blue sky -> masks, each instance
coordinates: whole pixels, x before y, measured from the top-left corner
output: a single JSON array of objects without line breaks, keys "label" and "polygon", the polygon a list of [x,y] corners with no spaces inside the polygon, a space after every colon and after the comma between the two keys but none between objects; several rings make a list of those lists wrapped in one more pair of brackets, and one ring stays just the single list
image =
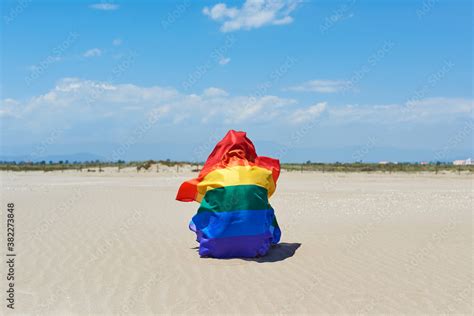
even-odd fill
[{"label": "blue sky", "polygon": [[34,160],[43,156],[87,152],[109,159],[135,159],[160,158],[202,160],[228,129],[245,130],[256,143],[259,154],[275,155],[284,161],[305,161],[448,160],[472,155],[473,106],[472,91],[472,7],[471,1],[283,1],[101,1],[23,1],[2,1],[1,45],[2,49],[0,118],[2,156],[27,156]]}]

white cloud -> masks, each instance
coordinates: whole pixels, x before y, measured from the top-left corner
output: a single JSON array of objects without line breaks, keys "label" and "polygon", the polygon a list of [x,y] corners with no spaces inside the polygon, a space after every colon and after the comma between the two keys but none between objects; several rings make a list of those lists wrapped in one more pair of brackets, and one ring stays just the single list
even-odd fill
[{"label": "white cloud", "polygon": [[308,81],[300,85],[294,86],[287,88],[287,90],[302,92],[309,92],[330,93],[334,93],[342,91],[347,90],[350,86],[348,81],[336,80],[311,80],[313,81]]},{"label": "white cloud", "polygon": [[212,87],[205,89],[203,94],[204,96],[213,97],[223,96],[227,96],[229,95],[225,90],[213,87]]},{"label": "white cloud", "polygon": [[297,101],[293,99],[286,99],[275,96],[267,95],[269,96],[255,97],[252,96],[248,97],[240,97],[232,101],[235,102],[230,109],[229,114],[227,117],[226,122],[230,123],[235,122],[239,122],[251,120],[268,121],[277,118],[284,120],[292,109],[287,107],[297,103]]},{"label": "white cloud", "polygon": [[113,40],[112,43],[114,46],[120,46],[122,43],[122,39],[118,38],[117,38]]},{"label": "white cloud", "polygon": [[85,52],[84,52],[83,56],[87,58],[92,57],[98,57],[102,55],[102,50],[98,48],[92,48],[94,49],[90,49]]},{"label": "white cloud", "polygon": [[211,8],[205,7],[202,12],[206,15],[210,16],[211,18],[215,20],[219,20],[225,18],[234,18],[239,14],[239,10],[235,8],[228,8],[225,3],[220,3]]},{"label": "white cloud", "polygon": [[363,105],[347,105],[335,107],[331,107],[328,112],[331,120],[335,122],[361,122],[385,124],[389,123],[412,122],[416,122],[445,121],[454,118],[465,117],[473,114],[474,110],[474,100],[461,98],[450,98],[439,97],[435,98],[428,98],[409,101],[402,104]]},{"label": "white cloud", "polygon": [[[96,120],[101,117],[114,118],[132,119],[131,115],[138,115],[157,108],[165,107],[169,110],[164,114],[170,123],[178,124],[189,120],[227,122],[264,121],[270,117],[286,117],[285,111],[291,111],[286,106],[294,104],[295,100],[282,98],[268,95],[256,97],[240,96],[231,96],[224,90],[214,87],[210,87],[204,90],[202,94],[184,94],[173,88],[156,86],[144,87],[131,84],[118,84],[73,78],[64,78],[58,82],[54,88],[41,95],[35,96],[23,102],[13,100],[3,101],[0,110],[3,116],[12,116],[21,117],[27,121],[38,120],[43,116],[45,120],[53,116],[60,121],[62,116],[75,120]],[[12,110],[12,102],[15,102],[15,106]]]},{"label": "white cloud", "polygon": [[467,113],[473,110],[474,102],[473,100],[458,98],[433,97],[431,98],[427,98],[416,100],[411,100],[406,102],[405,106],[410,109],[421,111],[438,111],[456,113]]},{"label": "white cloud", "polygon": [[16,117],[18,113],[17,107],[21,104],[19,102],[15,100],[10,98],[6,98],[6,99],[1,100],[0,113],[0,117]]},{"label": "white cloud", "polygon": [[119,8],[119,5],[111,3],[107,3],[103,2],[104,3],[99,3],[93,4],[89,6],[91,9],[107,11],[111,11],[116,10]]},{"label": "white cloud", "polygon": [[290,122],[293,123],[298,124],[307,122],[312,120],[315,118],[320,116],[322,112],[326,111],[327,103],[325,102],[321,102],[307,108],[296,110],[290,117]]},{"label": "white cloud", "polygon": [[25,100],[3,99],[0,103],[0,116],[2,120],[15,120],[10,123],[21,130],[39,130],[50,125],[51,119],[73,126],[79,126],[85,122],[102,122],[114,127],[127,126],[143,119],[151,111],[160,113],[160,123],[184,125],[194,122],[201,123],[211,122],[215,124],[239,124],[271,123],[281,127],[287,124],[304,124],[325,113],[323,124],[347,124],[353,122],[386,126],[387,124],[439,122],[469,117],[474,112],[474,103],[472,99],[456,98],[429,98],[414,100],[401,104],[329,106],[326,102],[320,102],[306,107],[295,100],[272,95],[249,96],[245,95],[232,95],[220,88],[212,87],[205,89],[199,94],[187,94],[172,87],[154,86],[140,86],[128,83],[112,83],[74,78],[64,78],[48,91]]},{"label": "white cloud", "polygon": [[225,65],[229,63],[231,59],[230,58],[226,58],[222,56],[221,56],[219,60],[219,64],[221,65]]},{"label": "white cloud", "polygon": [[247,30],[258,28],[268,25],[282,25],[292,23],[293,19],[290,15],[296,8],[301,1],[297,0],[246,0],[241,8],[233,7],[229,7],[224,3],[220,3],[210,8],[205,6],[203,13],[214,20],[222,23],[220,30],[223,32],[228,32],[240,30],[240,29]]}]

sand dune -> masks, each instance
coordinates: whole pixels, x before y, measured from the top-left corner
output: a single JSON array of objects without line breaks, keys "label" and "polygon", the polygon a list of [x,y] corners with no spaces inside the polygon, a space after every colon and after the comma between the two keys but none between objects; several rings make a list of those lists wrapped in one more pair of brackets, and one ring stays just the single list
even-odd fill
[{"label": "sand dune", "polygon": [[187,229],[188,222],[197,208],[197,204],[175,202],[174,198],[178,184],[194,175],[188,170],[138,173],[108,170],[102,174],[72,171],[46,173],[2,173],[2,206],[9,202],[15,202],[17,255],[16,278],[16,312],[30,314],[146,314],[171,313],[215,314],[228,313],[243,314],[348,313],[368,314],[387,313],[472,314],[472,235],[473,177],[464,175],[352,174],[283,173],[276,193],[272,201],[282,228],[282,244],[273,249],[268,256],[253,260],[232,259],[222,260],[199,258],[193,234]]}]

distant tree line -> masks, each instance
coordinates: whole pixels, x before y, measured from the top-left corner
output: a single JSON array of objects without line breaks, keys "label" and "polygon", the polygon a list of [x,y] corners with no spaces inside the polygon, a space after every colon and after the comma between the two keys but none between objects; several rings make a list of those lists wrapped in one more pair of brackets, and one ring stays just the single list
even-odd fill
[{"label": "distant tree line", "polygon": [[330,172],[389,172],[387,173],[396,172],[432,172],[437,173],[441,171],[448,171],[461,172],[463,171],[474,172],[474,165],[454,165],[449,162],[434,161],[425,164],[409,162],[387,163],[366,163],[362,162],[348,163],[334,162],[336,163],[324,163],[307,161],[305,164],[293,163],[286,163],[282,164],[282,169],[289,171],[309,171]]},{"label": "distant tree line", "polygon": [[[43,172],[62,170],[74,170],[83,171],[84,169],[88,171],[95,171],[95,169],[99,169],[99,173],[104,167],[117,167],[119,172],[122,168],[135,167],[137,171],[150,169],[152,165],[162,165],[170,167],[176,167],[179,171],[179,167],[190,163],[182,161],[173,161],[169,159],[164,160],[128,161],[121,160],[113,161],[102,161],[98,160],[88,161],[72,161],[67,160],[51,161],[46,162],[45,160],[33,162],[29,161],[22,161],[18,162],[14,161],[0,161],[0,170],[17,171],[45,171]],[[199,166],[198,162],[191,165]],[[159,171],[158,166],[156,171]]]},{"label": "distant tree line", "polygon": [[[474,165],[454,165],[450,162],[433,161],[425,164],[408,162],[390,163],[368,163],[362,162],[346,163],[338,162],[332,163],[312,162],[309,160],[304,163],[282,163],[281,168],[286,171],[293,172],[297,171],[304,172],[308,171],[327,172],[382,172],[386,173],[397,172],[432,172],[437,173],[441,171],[459,172],[474,172]],[[106,167],[117,167],[119,172],[122,168],[133,167],[139,172],[143,170],[149,170],[152,166],[156,165],[156,171],[159,172],[159,166],[175,167],[178,172],[183,165],[191,165],[195,166],[192,170],[196,172],[200,171],[203,162],[194,163],[183,161],[174,161],[168,159],[164,160],[126,161],[123,160],[111,161],[76,161],[60,160],[55,162],[51,161],[26,162],[6,161],[0,161],[0,170],[19,171],[44,171],[44,172],[61,170],[96,171],[97,168],[100,173]]]}]

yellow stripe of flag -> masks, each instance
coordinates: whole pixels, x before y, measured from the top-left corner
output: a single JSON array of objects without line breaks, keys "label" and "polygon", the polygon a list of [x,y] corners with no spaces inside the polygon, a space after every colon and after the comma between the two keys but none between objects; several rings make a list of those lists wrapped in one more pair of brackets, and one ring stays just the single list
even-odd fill
[{"label": "yellow stripe of flag", "polygon": [[275,189],[275,184],[273,179],[271,170],[256,166],[235,166],[216,170],[215,170],[207,174],[201,182],[197,186],[198,195],[197,196],[197,201],[200,202],[206,193],[206,192],[216,188],[228,186],[241,185],[255,185],[263,187],[267,189],[269,198],[274,193]]}]

